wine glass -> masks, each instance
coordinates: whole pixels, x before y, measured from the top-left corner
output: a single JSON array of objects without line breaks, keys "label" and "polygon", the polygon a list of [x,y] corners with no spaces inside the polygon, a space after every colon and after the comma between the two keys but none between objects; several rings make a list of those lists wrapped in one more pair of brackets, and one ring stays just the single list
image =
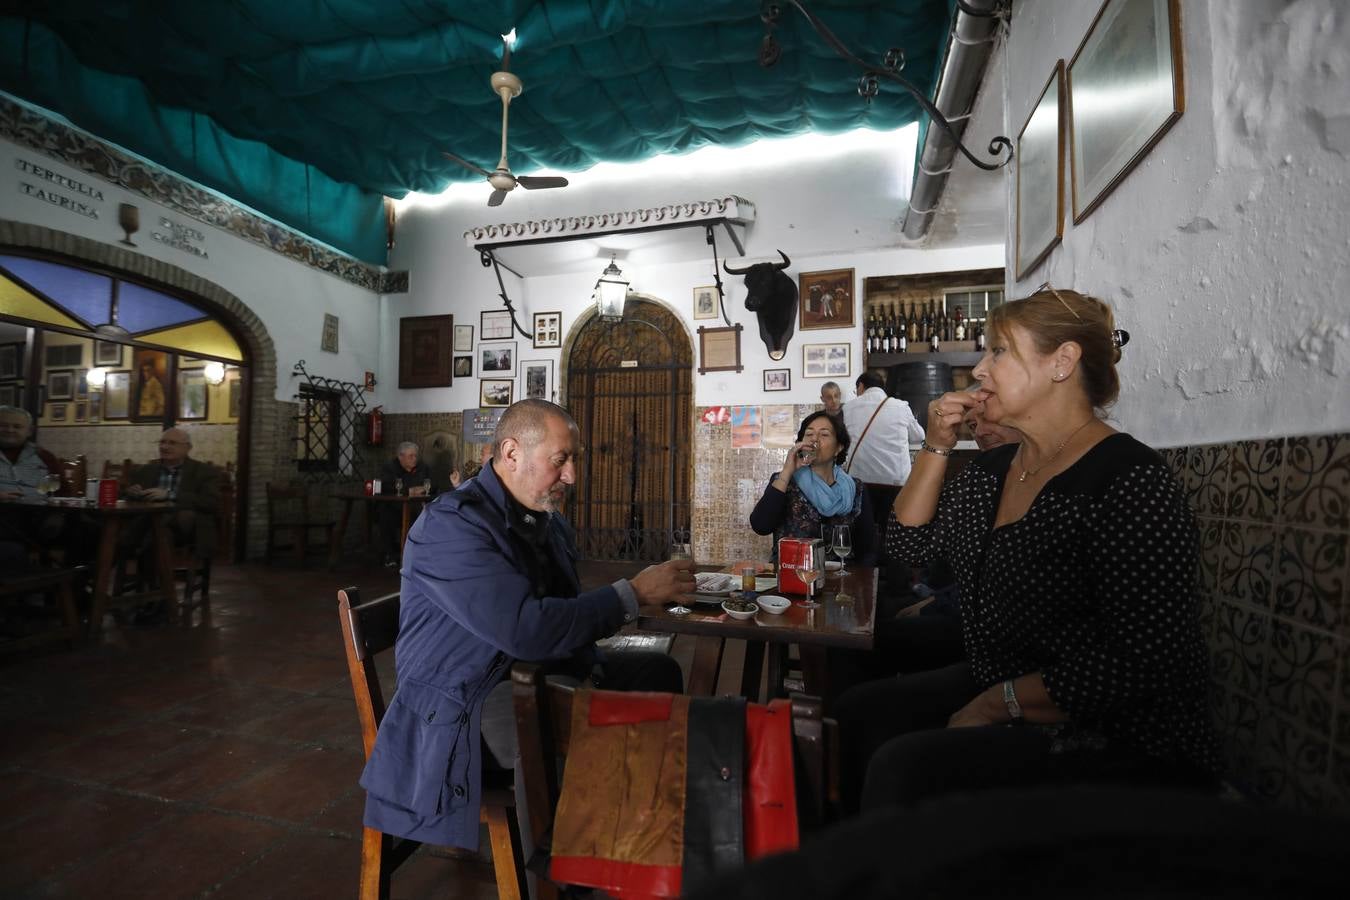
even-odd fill
[{"label": "wine glass", "polygon": [[40,492],[49,500],[60,488],[60,476],[49,472],[43,475],[37,487]]},{"label": "wine glass", "polygon": [[[671,560],[682,559],[693,560],[690,544],[686,542],[673,542],[671,546],[670,556]],[[678,599],[673,607],[668,608],[671,615],[682,616],[690,614],[691,610],[680,601]]]},{"label": "wine glass", "polygon": [[845,567],[845,559],[851,555],[851,531],[849,526],[845,524],[834,525],[833,532],[833,550],[841,565],[839,573],[841,577],[848,574]]},{"label": "wine glass", "polygon": [[395,489],[395,494],[398,496],[404,496],[404,480],[401,478],[397,478],[394,485]]},{"label": "wine glass", "polygon": [[821,571],[821,562],[817,557],[814,546],[808,546],[804,548],[802,557],[797,567],[798,576],[807,587],[807,599],[799,603],[801,607],[809,609],[818,608],[820,604],[814,600],[814,584]]},{"label": "wine glass", "polygon": [[139,211],[137,207],[128,203],[120,203],[118,209],[118,224],[125,231],[125,236],[121,243],[130,246],[137,246],[131,240],[131,235],[139,230]]},{"label": "wine glass", "polygon": [[425,478],[422,483],[423,496],[428,497],[430,496],[432,487],[432,480],[429,478]]}]

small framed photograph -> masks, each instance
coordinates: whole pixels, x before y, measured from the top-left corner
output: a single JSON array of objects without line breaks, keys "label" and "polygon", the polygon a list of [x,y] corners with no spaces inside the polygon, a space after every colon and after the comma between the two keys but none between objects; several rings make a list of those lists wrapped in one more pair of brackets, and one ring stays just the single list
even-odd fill
[{"label": "small framed photograph", "polygon": [[181,420],[203,420],[207,418],[208,408],[208,392],[204,371],[200,369],[185,369],[178,372],[178,394],[179,408],[177,418]]},{"label": "small framed photograph", "polygon": [[513,395],[514,381],[507,379],[481,379],[480,384],[480,408],[509,407],[513,401]]},{"label": "small framed photograph", "polygon": [[53,400],[70,400],[74,399],[75,381],[75,370],[48,370],[47,378],[48,399]]},{"label": "small framed photograph", "polygon": [[321,339],[321,350],[325,352],[339,353],[339,317],[329,313],[325,313],[323,319],[323,325]]},{"label": "small framed photograph", "polygon": [[1017,138],[1016,155],[1016,275],[1020,279],[1043,262],[1061,240],[1063,232],[1063,190],[1064,136],[1061,113],[1064,100],[1063,60],[1057,62],[1037,102]]},{"label": "small framed photograph", "polygon": [[131,375],[129,370],[107,372],[103,393],[103,418],[109,420],[123,420],[128,418]]},{"label": "small framed photograph", "polygon": [[129,417],[130,421],[149,422],[163,421],[167,413],[169,355],[164,351],[136,348],[133,352],[133,363]]},{"label": "small framed photograph", "polygon": [[62,423],[66,422],[67,416],[67,403],[49,403],[47,409],[48,410],[47,419],[51,422],[58,423]]},{"label": "small framed photograph", "polygon": [[88,417],[88,399],[75,401],[73,405],[73,421],[77,423],[83,423],[87,421]]},{"label": "small framed photograph", "polygon": [[20,397],[21,389],[19,385],[15,384],[0,384],[0,406],[12,406],[16,407],[21,406]]},{"label": "small framed photograph", "polygon": [[517,342],[498,344],[489,347],[479,345],[479,355],[480,361],[479,368],[480,376],[490,378],[513,378],[516,374],[516,356]]},{"label": "small framed photograph", "polygon": [[100,367],[121,367],[123,359],[123,345],[115,342],[96,340],[94,344],[94,365]]},{"label": "small framed photograph", "polygon": [[0,345],[0,379],[16,379],[21,376],[23,349],[24,345],[18,343]]},{"label": "small framed photograph", "polygon": [[399,319],[399,389],[414,388],[445,387],[452,385],[451,354],[453,316],[449,315],[406,317]]},{"label": "small framed photograph", "polygon": [[694,320],[707,319],[716,319],[719,314],[718,294],[716,285],[697,287],[693,289],[693,306],[694,312],[693,316]]},{"label": "small framed photograph", "polygon": [[1105,0],[1067,69],[1067,104],[1069,124],[1073,220],[1076,225],[1085,219],[1127,176],[1184,113],[1185,105],[1179,0]]},{"label": "small framed photograph", "polygon": [[803,346],[803,377],[812,378],[828,377],[833,378],[845,378],[850,375],[851,363],[851,345],[846,343],[808,344]]},{"label": "small framed photograph", "polygon": [[456,378],[465,378],[473,376],[473,357],[471,353],[468,355],[458,355],[453,357],[453,376]]},{"label": "small framed photograph", "polygon": [[780,369],[769,369],[763,370],[763,391],[790,391],[790,370],[786,368]]},{"label": "small framed photograph", "polygon": [[471,353],[473,348],[473,339],[474,327],[470,324],[454,325],[453,351],[457,353]]},{"label": "small framed photograph", "polygon": [[75,399],[87,399],[89,395],[88,374],[88,369],[79,369],[76,374]]},{"label": "small framed photograph", "polygon": [[537,399],[554,400],[553,360],[527,360],[520,363],[521,399]]},{"label": "small framed photograph", "polygon": [[533,342],[533,349],[561,347],[561,312],[543,312],[533,314],[534,331]]},{"label": "small framed photograph", "polygon": [[83,365],[84,351],[84,343],[80,342],[67,344],[47,344],[44,348],[44,361],[46,369],[59,368],[77,368]]},{"label": "small framed photograph", "polygon": [[804,330],[852,327],[854,323],[854,305],[853,301],[854,269],[846,269],[801,273],[799,279],[800,328]]},{"label": "small framed photograph", "polygon": [[510,312],[504,310],[480,311],[480,341],[507,340],[513,336],[513,326]]},{"label": "small framed photograph", "polygon": [[700,326],[697,330],[699,341],[699,365],[698,372],[702,374],[712,371],[742,371],[740,348],[741,324],[728,327],[709,328]]},{"label": "small framed photograph", "polygon": [[227,373],[227,417],[231,419],[238,419],[240,415],[240,409],[242,393],[242,385],[241,374],[237,368]]}]

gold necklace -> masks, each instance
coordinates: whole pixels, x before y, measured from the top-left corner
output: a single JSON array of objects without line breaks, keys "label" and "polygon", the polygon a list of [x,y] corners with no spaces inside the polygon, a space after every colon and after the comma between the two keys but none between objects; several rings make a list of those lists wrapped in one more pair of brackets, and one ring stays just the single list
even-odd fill
[{"label": "gold necklace", "polygon": [[[1034,477],[1057,458],[1070,441],[1084,428],[1095,420],[1095,416],[1086,421],[1072,432],[1060,443],[1052,455],[1039,466],[1033,470],[1027,469],[1024,465],[1020,465],[1022,472],[1018,479],[1018,483],[1024,483],[1028,477]],[[1021,459],[1025,443],[1019,445],[1016,458]]]}]

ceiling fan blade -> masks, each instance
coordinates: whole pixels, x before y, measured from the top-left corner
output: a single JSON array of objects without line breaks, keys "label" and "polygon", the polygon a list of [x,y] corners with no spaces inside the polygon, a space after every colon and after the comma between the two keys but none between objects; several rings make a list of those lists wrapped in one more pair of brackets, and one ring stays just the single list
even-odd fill
[{"label": "ceiling fan blade", "polygon": [[527,189],[544,189],[566,187],[569,183],[565,177],[557,176],[516,176],[516,180],[519,185]]},{"label": "ceiling fan blade", "polygon": [[440,151],[443,156],[452,161],[457,163],[470,170],[485,177],[489,176],[491,173],[487,170],[456,155],[445,151]]},{"label": "ceiling fan blade", "polygon": [[490,207],[500,206],[506,197],[507,192],[502,190],[494,190],[490,196],[487,205]]}]

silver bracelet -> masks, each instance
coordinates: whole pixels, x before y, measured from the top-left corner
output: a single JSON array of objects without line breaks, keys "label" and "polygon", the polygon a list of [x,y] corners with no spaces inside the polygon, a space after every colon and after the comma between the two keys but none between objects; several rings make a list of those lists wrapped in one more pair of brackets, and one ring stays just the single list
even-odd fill
[{"label": "silver bracelet", "polygon": [[921,445],[921,450],[929,452],[942,457],[950,457],[954,452],[954,448],[940,448],[930,445],[925,439]]}]

